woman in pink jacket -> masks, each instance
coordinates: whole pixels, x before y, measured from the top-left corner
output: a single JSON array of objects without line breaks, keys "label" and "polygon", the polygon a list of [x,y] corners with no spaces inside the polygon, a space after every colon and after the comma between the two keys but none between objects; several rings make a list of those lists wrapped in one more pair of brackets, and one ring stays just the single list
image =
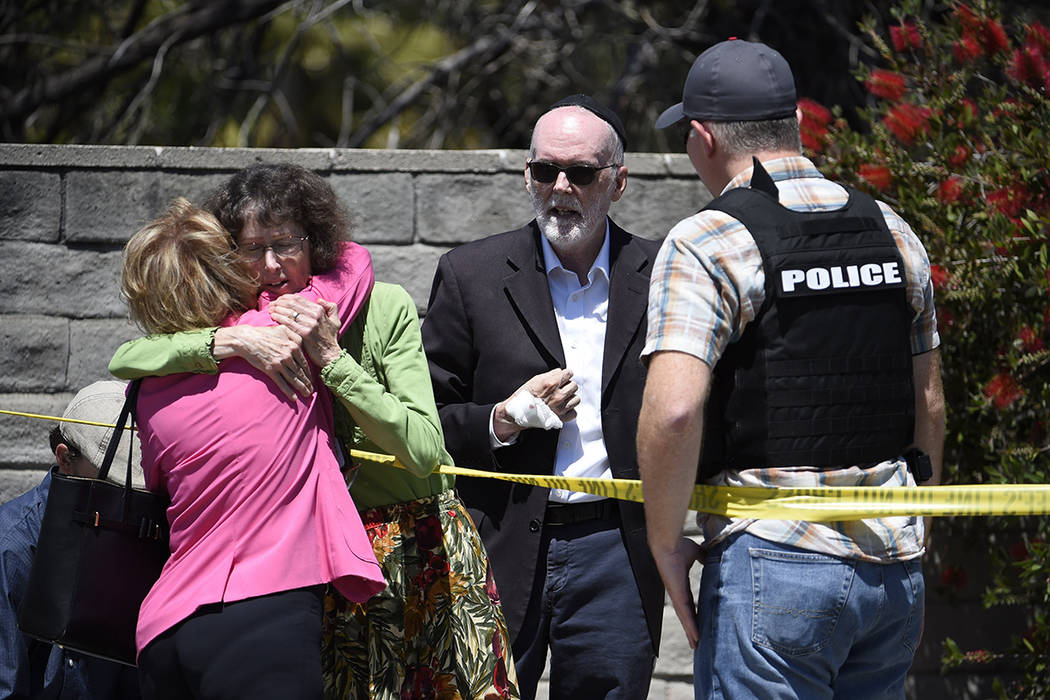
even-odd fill
[{"label": "woman in pink jacket", "polygon": [[[137,635],[141,684],[145,698],[321,698],[320,636],[324,585],[329,583],[350,601],[364,601],[384,587],[383,577],[340,472],[333,429],[332,401],[326,394],[288,399],[259,371],[243,360],[231,359],[218,374],[183,374],[143,378],[137,408],[146,485],[170,495],[171,556],[140,610]],[[251,220],[235,243],[213,216],[178,199],[166,214],[134,235],[126,247],[122,287],[132,317],[150,334],[221,325],[273,326],[267,306],[291,281],[305,298],[336,303],[342,322],[348,326],[372,291],[373,275],[369,254],[357,244],[325,239],[324,232],[302,232],[295,223]],[[306,251],[312,261],[313,275],[303,280],[261,280],[259,270],[270,257]],[[311,367],[315,386],[322,386],[315,367]]]}]

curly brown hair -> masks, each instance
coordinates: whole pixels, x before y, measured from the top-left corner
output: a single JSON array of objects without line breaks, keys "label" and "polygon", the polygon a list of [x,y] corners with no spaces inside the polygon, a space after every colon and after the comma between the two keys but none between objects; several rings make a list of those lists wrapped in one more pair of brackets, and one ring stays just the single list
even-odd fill
[{"label": "curly brown hair", "polygon": [[205,205],[236,240],[250,218],[265,226],[276,226],[289,221],[300,225],[309,238],[311,273],[322,273],[330,270],[338,258],[340,241],[350,239],[351,227],[349,214],[329,184],[314,172],[291,163],[254,164],[238,172],[208,198]]}]

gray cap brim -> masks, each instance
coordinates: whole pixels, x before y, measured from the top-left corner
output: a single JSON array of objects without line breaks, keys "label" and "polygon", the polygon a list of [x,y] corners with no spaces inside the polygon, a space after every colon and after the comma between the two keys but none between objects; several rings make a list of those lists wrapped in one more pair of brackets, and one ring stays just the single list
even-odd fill
[{"label": "gray cap brim", "polygon": [[680,102],[665,110],[655,122],[656,129],[663,129],[672,125],[680,121],[686,117],[683,108],[683,103]]}]

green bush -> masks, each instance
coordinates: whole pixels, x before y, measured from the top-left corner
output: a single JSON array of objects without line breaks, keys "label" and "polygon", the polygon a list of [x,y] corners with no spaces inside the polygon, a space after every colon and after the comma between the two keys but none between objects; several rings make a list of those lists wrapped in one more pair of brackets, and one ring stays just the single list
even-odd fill
[{"label": "green bush", "polygon": [[[881,59],[877,66],[863,66],[856,75],[871,96],[852,128],[842,113],[803,99],[803,143],[825,174],[865,190],[887,202],[909,222],[926,245],[934,271],[948,413],[944,483],[1050,483],[1048,431],[1050,316],[1048,242],[1050,235],[1050,29],[1032,17],[1017,16],[1007,22],[994,2],[956,3],[933,15],[915,0],[904,0],[887,28],[868,21],[861,28]],[[1050,559],[1046,543],[1048,517],[938,519],[933,529],[935,544],[962,537],[986,550],[993,579],[983,596],[986,606],[1021,605],[1027,609],[1030,629],[1018,629],[1009,648],[964,650],[948,639],[943,658],[945,668],[985,667],[1003,674],[996,686],[1001,697],[1047,697],[1050,688],[1048,603],[1050,599]]]}]

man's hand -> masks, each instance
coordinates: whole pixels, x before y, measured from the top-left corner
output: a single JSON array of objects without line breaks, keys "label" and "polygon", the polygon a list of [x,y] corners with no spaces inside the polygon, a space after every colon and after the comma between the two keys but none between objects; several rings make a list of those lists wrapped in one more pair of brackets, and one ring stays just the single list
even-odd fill
[{"label": "man's hand", "polygon": [[297,393],[305,397],[314,392],[307,361],[302,349],[300,336],[283,326],[266,327],[248,326],[221,327],[216,331],[212,352],[217,361],[236,356],[242,358],[267,375],[289,400],[294,400]]},{"label": "man's hand", "polygon": [[682,537],[675,549],[664,552],[653,551],[653,555],[668,594],[669,599],[687,637],[691,649],[696,649],[699,637],[699,630],[696,619],[697,613],[689,573],[694,563],[702,559],[702,551],[699,545],[689,538]]},{"label": "man's hand", "polygon": [[505,406],[512,396],[520,391],[527,390],[538,399],[542,400],[563,423],[576,419],[575,407],[581,402],[577,394],[578,386],[572,379],[572,371],[558,368],[535,376],[526,382],[506,400],[496,405],[493,417],[493,430],[497,438],[506,443],[523,430],[506,412]]},{"label": "man's hand", "polygon": [[272,319],[302,338],[302,346],[311,360],[317,367],[322,368],[337,358],[342,353],[338,341],[338,335],[341,324],[336,304],[322,300],[317,303],[309,301],[297,294],[287,294],[280,297],[270,304],[269,310]]}]

